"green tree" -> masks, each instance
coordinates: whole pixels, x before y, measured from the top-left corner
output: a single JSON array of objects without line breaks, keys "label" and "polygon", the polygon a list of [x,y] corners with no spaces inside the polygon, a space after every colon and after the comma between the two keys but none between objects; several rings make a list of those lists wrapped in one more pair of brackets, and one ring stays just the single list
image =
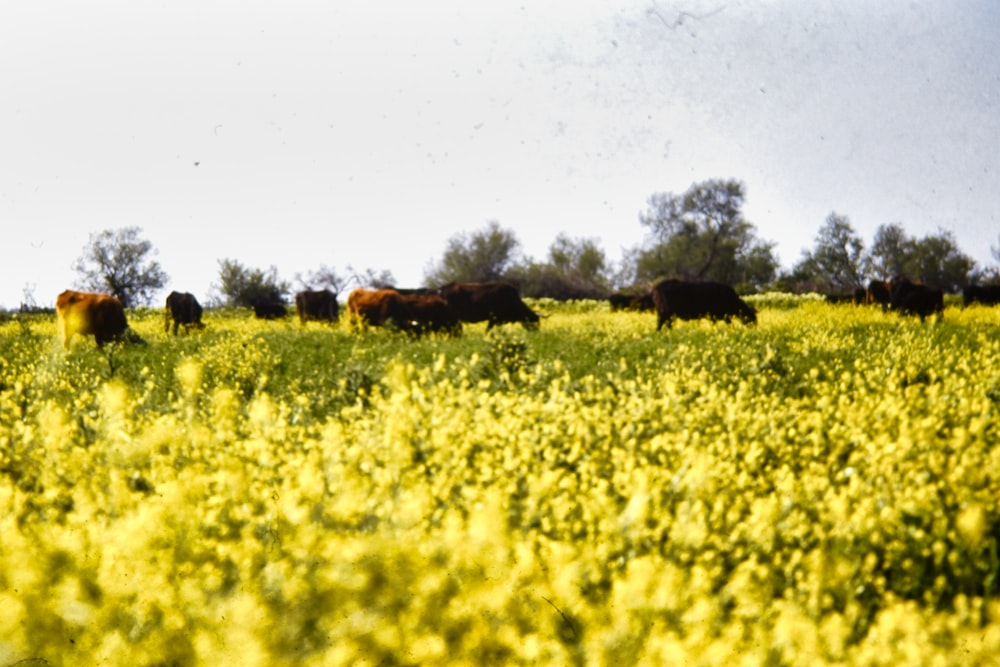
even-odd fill
[{"label": "green tree", "polygon": [[639,215],[641,224],[650,230],[651,243],[637,252],[636,279],[640,281],[668,277],[690,280],[712,280],[734,285],[743,291],[757,289],[773,281],[779,265],[773,250],[774,244],[757,239],[755,226],[746,220],[742,212],[745,196],[743,183],[733,180],[710,180],[693,184],[684,194],[660,193],[650,197],[647,211]]},{"label": "green tree", "polygon": [[868,264],[873,275],[880,278],[905,277],[932,285],[954,293],[972,281],[976,263],[959,249],[953,234],[945,230],[917,239],[908,236],[899,223],[880,226],[876,231],[871,250],[868,256]]},{"label": "green tree", "polygon": [[945,230],[939,230],[937,234],[929,235],[915,242],[912,260],[915,278],[920,281],[940,288],[948,292],[956,292],[970,283],[970,278],[976,263],[959,249],[953,234]]},{"label": "green tree", "polygon": [[901,224],[897,223],[892,223],[885,225],[880,225],[876,230],[871,248],[867,256],[868,273],[877,279],[889,279],[899,276],[914,276],[914,240],[907,236]]},{"label": "green tree", "polygon": [[865,266],[864,243],[852,227],[848,218],[831,212],[817,234],[814,250],[805,252],[802,260],[793,269],[792,275],[810,282],[819,290],[829,292],[844,292],[863,286],[865,281]]},{"label": "green tree", "polygon": [[549,297],[557,299],[602,298],[608,293],[610,280],[608,263],[604,253],[595,239],[574,239],[565,234],[559,234],[549,249],[547,261],[542,263],[532,261],[512,268],[508,275],[519,284],[522,294],[533,297]]},{"label": "green tree", "polygon": [[439,285],[454,281],[476,282],[498,280],[504,279],[517,260],[520,244],[512,231],[501,228],[498,222],[490,221],[484,229],[471,233],[460,233],[449,239],[443,257],[437,266],[432,265],[425,273],[425,285]]},{"label": "green tree", "polygon": [[290,292],[290,285],[278,278],[277,269],[272,266],[268,271],[245,267],[236,260],[224,259],[218,261],[220,266],[218,291],[221,296],[220,305],[251,307],[255,302],[274,303],[285,301]]},{"label": "green tree", "polygon": [[105,231],[91,235],[82,255],[73,263],[73,269],[80,274],[83,289],[112,294],[120,300],[125,307],[133,307],[137,305],[148,305],[156,292],[164,287],[168,278],[158,262],[149,258],[149,254],[157,254],[150,241],[141,238],[141,228],[133,226]]}]

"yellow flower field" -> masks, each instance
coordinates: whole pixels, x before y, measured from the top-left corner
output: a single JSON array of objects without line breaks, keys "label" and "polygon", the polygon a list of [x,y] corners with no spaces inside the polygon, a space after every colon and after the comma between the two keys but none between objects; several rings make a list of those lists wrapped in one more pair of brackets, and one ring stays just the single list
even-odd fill
[{"label": "yellow flower field", "polygon": [[948,307],[942,321],[922,323],[867,308],[762,296],[757,327],[685,321],[657,334],[654,314],[606,313],[604,304],[537,304],[548,316],[538,331],[467,326],[463,337],[413,339],[385,330],[353,335],[347,328],[257,321],[240,312],[207,312],[204,333],[168,337],[157,311],[134,313],[129,320],[149,345],[97,350],[90,339],[61,350],[53,317],[35,316],[0,323],[0,665],[239,665],[628,664],[651,665],[1000,665],[1000,309]]}]

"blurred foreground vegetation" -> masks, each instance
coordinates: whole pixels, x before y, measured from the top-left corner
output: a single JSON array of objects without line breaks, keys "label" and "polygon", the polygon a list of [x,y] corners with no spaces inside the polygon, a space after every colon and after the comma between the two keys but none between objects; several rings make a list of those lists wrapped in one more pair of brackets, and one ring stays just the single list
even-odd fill
[{"label": "blurred foreground vegetation", "polygon": [[758,327],[685,321],[657,335],[654,314],[610,313],[604,303],[537,301],[532,306],[548,315],[537,332],[469,326],[462,337],[412,340],[391,331],[252,320],[244,310],[208,311],[205,332],[169,338],[159,310],[135,311],[129,320],[148,345],[97,351],[90,339],[61,350],[51,315],[18,316],[0,325],[0,665],[40,659],[49,665],[662,664],[830,665],[996,664],[1000,651],[997,544],[1000,539],[1000,309],[947,307],[944,320],[927,323],[811,298],[768,295],[756,298]]}]

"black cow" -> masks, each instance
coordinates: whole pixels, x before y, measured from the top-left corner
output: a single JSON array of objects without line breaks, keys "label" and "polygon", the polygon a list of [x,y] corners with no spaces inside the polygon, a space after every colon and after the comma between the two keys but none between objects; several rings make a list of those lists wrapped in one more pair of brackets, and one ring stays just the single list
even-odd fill
[{"label": "black cow", "polygon": [[748,325],[756,322],[756,314],[753,308],[744,302],[730,286],[715,282],[687,282],[675,280],[665,280],[654,286],[652,293],[658,316],[657,331],[665,324],[670,328],[675,317],[685,320],[708,318],[715,320],[722,319],[728,323],[735,316]]},{"label": "black cow", "polygon": [[203,309],[193,294],[187,292],[183,293],[173,291],[167,296],[165,307],[165,332],[170,330],[172,321],[174,335],[178,334],[179,325],[183,325],[188,332],[192,328],[200,329],[204,327],[201,320]]},{"label": "black cow", "polygon": [[526,328],[532,329],[538,327],[539,315],[531,310],[522,300],[516,287],[508,283],[495,282],[467,283],[452,282],[441,287],[440,292],[459,320],[463,322],[475,322],[488,321],[487,330],[499,324],[519,322]]},{"label": "black cow", "polygon": [[880,304],[884,312],[888,309],[891,301],[891,285],[888,281],[880,280],[872,280],[867,288],[866,303],[871,305]]},{"label": "black cow", "polygon": [[637,311],[641,312],[654,310],[655,306],[651,292],[637,293],[617,292],[608,297],[612,311]]},{"label": "black cow", "polygon": [[832,304],[857,303],[858,302],[854,293],[844,293],[840,292],[838,293],[826,293],[823,295],[825,302]]},{"label": "black cow", "polygon": [[256,318],[270,320],[284,318],[287,316],[287,308],[283,303],[275,301],[255,300],[252,304]]},{"label": "black cow", "polygon": [[329,322],[336,322],[339,317],[339,307],[336,294],[328,289],[322,290],[307,290],[297,293],[295,299],[296,310],[302,324],[310,320]]},{"label": "black cow", "polygon": [[1000,285],[997,284],[993,285],[971,285],[963,289],[963,306],[966,307],[975,303],[986,305],[996,305],[1000,304]]},{"label": "black cow", "polygon": [[943,290],[923,284],[912,282],[906,279],[895,279],[892,283],[892,290],[890,308],[902,314],[915,315],[919,316],[921,321],[936,313],[942,316],[944,311]]}]

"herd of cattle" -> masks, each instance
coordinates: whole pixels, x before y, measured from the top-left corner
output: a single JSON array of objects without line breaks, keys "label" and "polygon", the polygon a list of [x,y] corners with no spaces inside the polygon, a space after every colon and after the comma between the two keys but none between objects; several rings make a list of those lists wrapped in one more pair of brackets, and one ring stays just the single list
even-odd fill
[{"label": "herd of cattle", "polygon": [[[458,335],[463,323],[487,322],[487,329],[506,323],[520,323],[529,328],[537,328],[541,317],[523,302],[516,287],[504,282],[463,283],[452,282],[437,289],[354,289],[347,298],[347,308],[352,328],[393,325],[398,329],[414,335],[436,332]],[[728,322],[735,318],[749,325],[756,322],[756,313],[729,285],[713,282],[693,282],[668,279],[657,283],[650,291],[642,293],[619,293],[608,297],[612,310],[657,311],[657,331],[665,325],[670,328],[674,319],[688,320],[706,318]],[[124,340],[129,329],[121,301],[111,295],[66,290],[57,297],[56,310],[61,343],[68,349],[73,335],[94,336],[98,349],[108,342]],[[883,309],[924,318],[944,312],[943,294],[940,289],[903,279],[875,281],[845,297],[829,297],[831,301],[850,300],[857,304],[880,304]],[[337,295],[329,290],[305,290],[295,296],[295,307],[300,321],[336,322],[339,318]],[[165,330],[177,334],[182,325],[186,330],[202,327],[202,308],[193,294],[174,291],[166,298]],[[963,303],[1000,304],[1000,285],[967,287],[963,292]],[[284,318],[289,313],[282,303],[255,302],[255,317],[263,319]]]},{"label": "herd of cattle", "polygon": [[[686,319],[709,317],[728,321],[735,317],[751,324],[755,319],[754,311],[727,286],[716,283],[686,283],[667,279],[655,286],[650,292],[636,293],[616,293],[609,298],[612,310],[657,311],[659,316],[658,328],[675,317]],[[902,278],[887,281],[873,280],[867,288],[858,288],[852,294],[826,294],[826,300],[834,303],[849,302],[858,305],[880,305],[884,311],[892,310],[904,315],[916,315],[922,320],[934,315],[940,316],[944,309],[943,290]],[[967,286],[963,291],[963,305],[967,307],[974,304],[1000,305],[1000,285]]]}]

